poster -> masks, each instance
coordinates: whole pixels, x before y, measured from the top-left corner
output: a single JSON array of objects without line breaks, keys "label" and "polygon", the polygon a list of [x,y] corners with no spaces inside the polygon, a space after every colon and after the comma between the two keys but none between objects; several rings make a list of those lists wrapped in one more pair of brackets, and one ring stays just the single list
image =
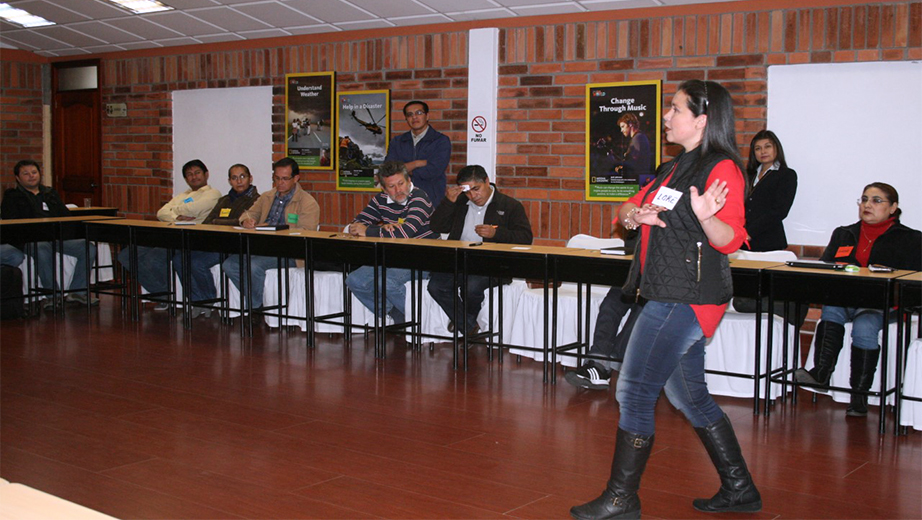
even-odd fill
[{"label": "poster", "polygon": [[330,152],[333,132],[332,127],[334,80],[334,72],[323,72],[319,73],[286,74],[286,155],[293,158],[301,168],[320,170],[333,170],[333,159]]},{"label": "poster", "polygon": [[623,201],[638,192],[640,188],[653,180],[656,168],[660,162],[662,113],[661,80],[598,84],[587,84],[586,90],[586,200]]},{"label": "poster", "polygon": [[387,153],[389,129],[389,90],[375,90],[337,93],[337,119],[338,161],[337,189],[349,191],[377,191],[375,176]]}]

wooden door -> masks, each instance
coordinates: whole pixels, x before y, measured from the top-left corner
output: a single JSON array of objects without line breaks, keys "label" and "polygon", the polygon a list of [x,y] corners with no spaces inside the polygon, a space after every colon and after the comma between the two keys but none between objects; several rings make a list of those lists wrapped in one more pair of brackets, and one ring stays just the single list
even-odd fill
[{"label": "wooden door", "polygon": [[99,89],[55,92],[52,118],[53,166],[54,184],[65,202],[83,206],[86,198],[92,199],[92,205],[102,205],[101,170],[101,117]]}]

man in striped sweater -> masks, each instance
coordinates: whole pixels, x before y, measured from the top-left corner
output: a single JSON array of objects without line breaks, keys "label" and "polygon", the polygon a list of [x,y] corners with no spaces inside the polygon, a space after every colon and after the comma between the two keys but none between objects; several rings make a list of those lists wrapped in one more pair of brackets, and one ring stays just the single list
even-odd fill
[{"label": "man in striped sweater", "polygon": [[[387,161],[378,169],[377,180],[382,189],[382,193],[377,194],[348,227],[349,233],[356,236],[403,238],[438,238],[437,234],[430,230],[429,223],[433,208],[429,198],[423,190],[414,186],[404,163],[399,161]],[[379,316],[385,312],[392,317],[395,323],[405,323],[405,284],[412,277],[409,269],[388,268],[386,272],[386,298],[379,303]],[[372,266],[363,266],[351,273],[345,282],[354,295],[370,310],[374,311],[374,272]],[[379,273],[379,295],[381,290]]]}]

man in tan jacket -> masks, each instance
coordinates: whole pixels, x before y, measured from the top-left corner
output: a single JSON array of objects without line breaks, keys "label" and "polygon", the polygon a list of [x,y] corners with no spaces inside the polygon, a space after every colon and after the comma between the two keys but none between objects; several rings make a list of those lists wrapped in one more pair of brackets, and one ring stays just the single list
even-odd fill
[{"label": "man in tan jacket", "polygon": [[[275,226],[286,225],[294,229],[314,230],[318,229],[320,208],[315,199],[299,186],[299,168],[294,159],[286,156],[273,164],[273,176],[274,188],[262,194],[253,206],[240,217],[240,223],[244,228],[252,229],[258,226]],[[249,291],[250,299],[250,309],[256,309],[262,306],[266,270],[277,267],[278,261],[276,257],[252,255],[250,260],[253,289]],[[223,268],[229,279],[239,290],[242,286],[241,282],[239,256],[233,255],[224,260]],[[293,266],[295,261],[291,259],[282,259],[282,265]]]}]

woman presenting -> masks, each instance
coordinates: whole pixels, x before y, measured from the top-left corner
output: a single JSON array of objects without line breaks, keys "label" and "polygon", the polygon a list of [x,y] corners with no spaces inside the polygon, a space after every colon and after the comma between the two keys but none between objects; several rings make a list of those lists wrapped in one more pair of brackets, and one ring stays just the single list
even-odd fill
[{"label": "woman presenting", "polygon": [[629,340],[617,388],[620,416],[610,477],[602,495],[590,502],[570,509],[574,519],[640,518],[639,483],[654,442],[654,407],[662,389],[672,404],[686,415],[705,446],[720,476],[721,488],[713,498],[693,500],[695,509],[708,512],[755,512],[761,510],[761,497],[751,478],[730,421],[708,393],[704,370],[705,338],[712,336],[733,293],[727,255],[737,250],[746,236],[744,214],[745,184],[737,156],[732,103],[729,94],[719,83],[692,80],[681,83],[664,118],[667,139],[684,149],[675,159],[660,166],[655,180],[620,207],[619,217],[627,229],[641,228],[641,239],[623,293],[647,299]]},{"label": "woman presenting", "polygon": [[778,138],[771,130],[761,130],[751,140],[747,174],[751,189],[746,202],[746,227],[749,237],[748,249],[752,251],[769,251],[786,249],[787,243],[783,223],[793,203],[797,187],[797,175],[795,171],[787,167],[782,146]]},{"label": "woman presenting", "polygon": [[[855,264],[863,267],[876,264],[898,269],[922,271],[922,233],[899,223],[900,212],[898,191],[888,184],[876,182],[866,186],[858,201],[859,221],[854,224],[837,228],[821,258],[825,261]],[[878,336],[883,326],[883,311],[878,309],[847,308],[828,305],[823,308],[821,321],[817,324],[814,341],[814,366],[811,370],[797,369],[793,376],[798,383],[827,387],[843,344],[845,322],[853,322],[850,375],[849,383],[852,389],[861,393],[852,393],[846,416],[867,416],[867,393],[871,389],[879,358]]]}]

